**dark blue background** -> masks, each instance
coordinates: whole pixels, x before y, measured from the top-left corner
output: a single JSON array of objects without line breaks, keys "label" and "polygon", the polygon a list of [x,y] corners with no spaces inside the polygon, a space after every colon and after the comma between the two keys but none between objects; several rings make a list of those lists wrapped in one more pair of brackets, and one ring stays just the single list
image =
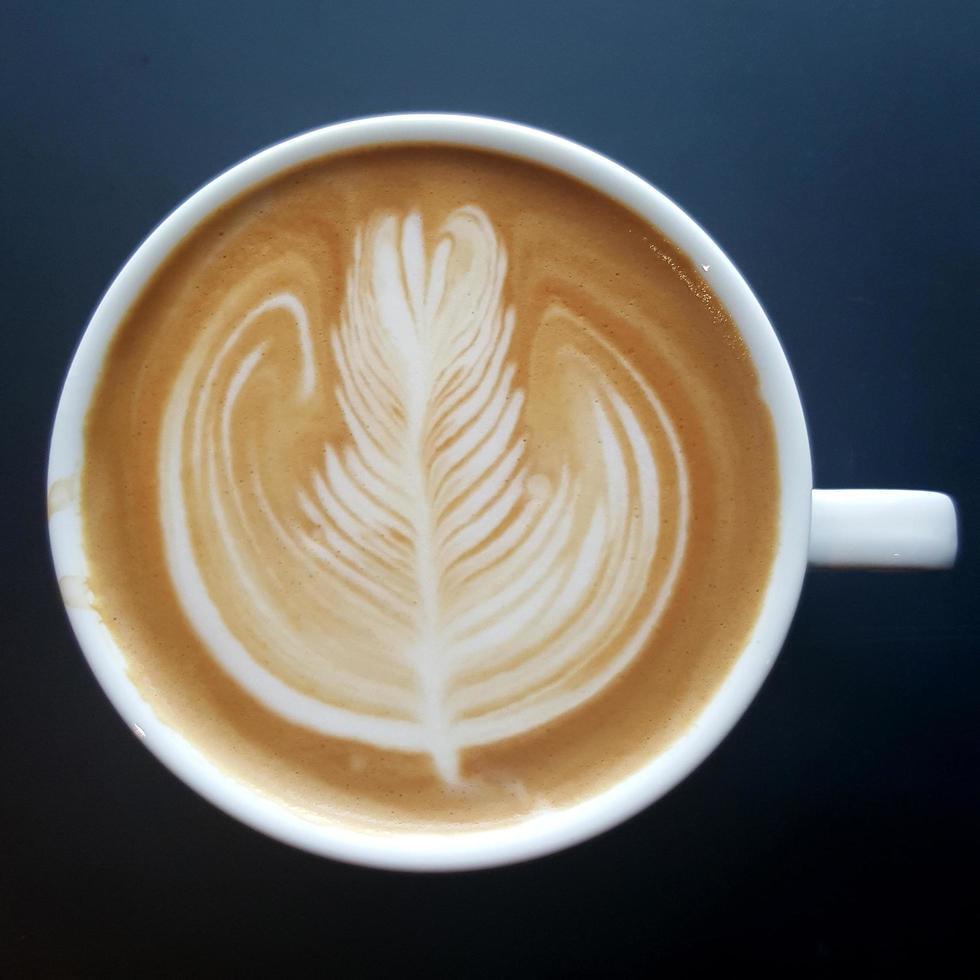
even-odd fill
[{"label": "dark blue background", "polygon": [[[629,977],[688,963],[746,964],[829,975],[857,962],[876,967],[975,949],[980,767],[977,535],[978,254],[978,8],[975,2],[530,2],[526,0],[314,3],[8,3],[0,16],[0,233],[2,292],[3,639],[0,688],[0,973],[18,975],[253,975],[283,957],[341,976],[390,976],[397,968],[431,976]],[[598,148],[649,178],[688,209],[733,256],[768,308],[792,360],[809,415],[818,484],[933,487],[956,495],[964,528],[960,566],[948,575],[812,574],[784,654],[750,712],[713,758],[662,803],[601,839],[549,859],[495,872],[427,878],[362,870],[312,858],[251,833],[196,798],[131,739],[90,676],[66,625],[46,552],[43,473],[48,432],[60,381],[89,312],[121,262],[162,215],[216,172],[262,145],[330,120],[395,109],[447,109],[499,115],[550,128]]]}]

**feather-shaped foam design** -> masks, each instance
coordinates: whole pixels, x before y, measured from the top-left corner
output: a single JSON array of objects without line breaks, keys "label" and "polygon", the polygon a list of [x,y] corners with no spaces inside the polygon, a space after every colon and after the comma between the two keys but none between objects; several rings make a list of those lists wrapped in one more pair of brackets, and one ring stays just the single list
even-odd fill
[{"label": "feather-shaped foam design", "polygon": [[[508,257],[486,213],[470,206],[449,214],[430,250],[418,215],[378,215],[357,232],[349,259],[344,302],[328,340],[296,292],[276,291],[242,311],[232,302],[221,308],[189,351],[167,405],[159,456],[160,498],[168,567],[183,609],[216,658],[255,697],[288,718],[330,735],[397,751],[426,753],[447,784],[460,780],[462,751],[524,734],[592,699],[625,669],[645,644],[667,603],[685,551],[688,480],[679,443],[659,399],[635,370],[592,326],[559,306],[548,309],[545,324],[570,339],[558,347],[549,372],[563,387],[562,410],[578,449],[544,474],[529,448],[526,401],[511,354],[517,316],[504,302]],[[344,435],[321,439],[287,494],[269,492],[295,464],[293,442],[272,436],[318,399],[330,404]],[[239,438],[237,421],[244,412],[262,412],[264,440]],[[268,373],[278,358],[290,380],[270,392]],[[662,535],[664,495],[669,489],[672,522]]]}]

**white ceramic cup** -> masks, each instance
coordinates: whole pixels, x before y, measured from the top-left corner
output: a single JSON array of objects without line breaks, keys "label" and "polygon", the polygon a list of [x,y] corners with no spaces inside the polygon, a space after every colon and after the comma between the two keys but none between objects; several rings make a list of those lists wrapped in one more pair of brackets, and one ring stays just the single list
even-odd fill
[{"label": "white ceramic cup", "polygon": [[83,459],[83,423],[108,348],[122,317],[172,249],[218,207],[283,170],[312,159],[353,148],[393,143],[442,143],[490,149],[535,161],[576,177],[622,203],[666,234],[701,268],[705,279],[733,316],[753,358],[776,430],[780,480],[779,538],[771,578],[752,634],[726,679],[687,731],[646,765],[611,788],[573,806],[536,815],[510,826],[456,833],[375,833],[312,821],[226,775],[180,734],[159,721],[127,676],[123,654],[88,602],[84,583],[87,570],[77,495],[62,494],[68,505],[54,508],[49,525],[54,562],[72,627],[96,677],[127,724],[165,765],[212,803],[263,833],[318,854],[365,865],[412,870],[453,870],[506,864],[556,851],[611,828],[661,797],[694,769],[731,730],[761,686],[782,645],[796,607],[807,565],[941,568],[953,563],[957,546],[956,516],[951,498],[936,493],[888,490],[813,490],[810,448],[799,395],[782,348],[765,312],[731,261],[703,230],[673,202],[641,178],[603,156],[558,136],[509,122],[463,115],[411,114],[367,118],[320,128],[265,149],[216,177],[167,216],[125,263],[92,315],[69,370],[57,410],[49,456],[49,496],[76,481]]}]

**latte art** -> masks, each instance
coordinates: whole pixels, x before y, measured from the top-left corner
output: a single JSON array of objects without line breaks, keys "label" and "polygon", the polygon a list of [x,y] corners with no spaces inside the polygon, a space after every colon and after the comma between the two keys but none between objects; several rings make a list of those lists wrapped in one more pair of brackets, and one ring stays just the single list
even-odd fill
[{"label": "latte art", "polygon": [[485,828],[582,801],[636,772],[692,724],[741,651],[754,622],[775,552],[779,491],[772,423],[738,330],[691,260],[637,215],[570,177],[517,159],[458,146],[375,147],[315,160],[253,188],[203,220],[161,265],[118,327],[86,419],[84,463],[77,485],[89,577],[74,585],[111,631],[147,708],[222,770],[308,819],[385,832]]},{"label": "latte art", "polygon": [[[273,294],[242,313],[240,302],[224,303],[188,353],[165,412],[159,459],[160,501],[170,575],[188,618],[226,669],[269,708],[326,734],[394,750],[428,754],[443,781],[460,781],[460,750],[519,736],[579,706],[607,686],[639,653],[669,599],[683,557],[687,520],[686,473],[680,445],[666,412],[649,385],[593,328],[557,306],[545,312],[564,334],[542,383],[567,385],[569,426],[577,443],[593,448],[600,465],[582,468],[571,451],[547,474],[528,451],[523,392],[509,355],[517,312],[504,301],[508,254],[486,213],[473,205],[450,213],[428,252],[419,213],[377,215],[355,234],[338,326],[327,332],[292,291]],[[277,435],[307,402],[333,399],[347,428],[346,437],[290,446]],[[660,534],[660,482],[647,417],[657,420],[676,488],[679,527]],[[288,496],[275,500],[266,487],[269,474],[298,471],[291,453],[317,460]],[[238,413],[264,416],[263,432],[239,432]],[[660,547],[671,552],[666,571],[655,577],[652,562]],[[248,400],[260,369],[277,381]],[[617,366],[617,381],[604,372],[598,355]]]}]

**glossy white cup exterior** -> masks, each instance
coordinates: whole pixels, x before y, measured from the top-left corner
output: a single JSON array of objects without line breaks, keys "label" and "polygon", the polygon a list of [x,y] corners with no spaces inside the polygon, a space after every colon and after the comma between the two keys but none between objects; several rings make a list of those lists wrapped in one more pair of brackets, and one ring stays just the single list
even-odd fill
[{"label": "glossy white cup exterior", "polygon": [[[800,398],[782,348],[761,306],[731,261],[702,229],[673,202],[636,175],[599,154],[555,135],[507,122],[461,115],[416,114],[373,117],[321,128],[267,148],[216,177],[177,208],[145,240],[118,273],[91,318],[69,370],[59,404],[51,442],[48,483],[76,477],[82,462],[84,418],[111,338],[124,315],[170,250],[218,207],[286,168],[342,150],[391,143],[443,143],[485,148],[536,161],[576,177],[626,205],[673,240],[702,270],[705,279],[733,316],[753,358],[776,431],[780,474],[779,539],[770,581],[757,622],[740,657],[708,705],[688,730],[662,753],[615,786],[570,808],[546,812],[510,826],[454,834],[366,832],[311,820],[221,772],[204,754],[157,718],[127,676],[124,658],[101,619],[79,598],[87,572],[77,499],[50,517],[50,536],[56,571],[63,587],[69,619],[89,664],[114,706],[147,747],[182,780],[223,810],[264,833],[317,854],[371,866],[415,870],[467,869],[511,863],[552,852],[593,836],[625,820],[662,796],[693,770],[731,730],[763,683],[782,645],[796,607],[810,551],[823,563],[879,564],[888,546],[877,539],[839,559],[811,539],[811,456]],[[955,520],[947,497],[949,510],[937,532],[928,538],[924,565],[949,564],[955,551]],[[832,538],[835,516],[824,507],[822,513]]]}]

